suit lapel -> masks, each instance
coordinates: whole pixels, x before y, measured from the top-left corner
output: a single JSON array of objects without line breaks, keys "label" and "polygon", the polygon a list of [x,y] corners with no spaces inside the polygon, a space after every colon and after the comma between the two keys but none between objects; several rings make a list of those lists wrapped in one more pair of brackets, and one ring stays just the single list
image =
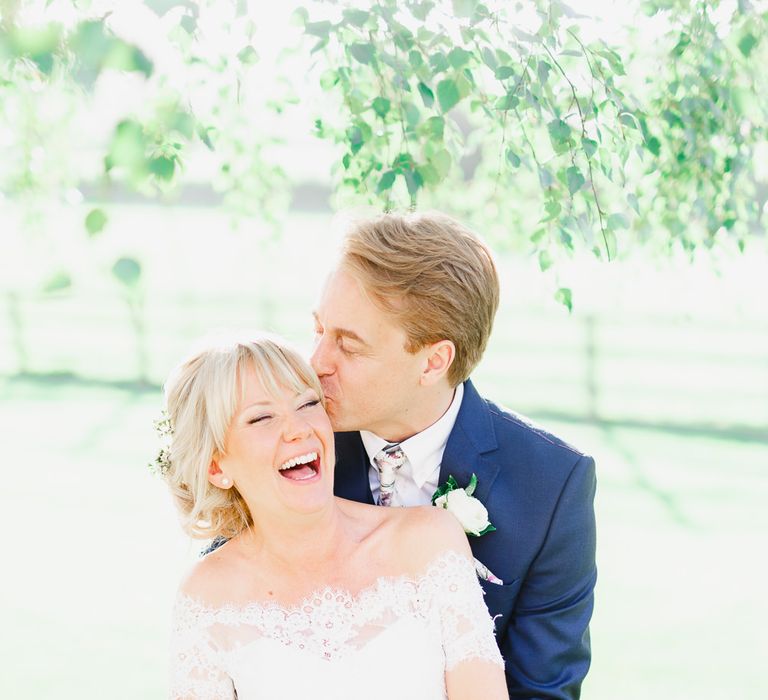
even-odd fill
[{"label": "suit lapel", "polygon": [[358,432],[335,433],[336,453],[336,463],[334,487],[334,492],[337,496],[363,503],[374,504],[368,477],[369,465],[368,457]]},{"label": "suit lapel", "polygon": [[468,484],[473,473],[478,476],[478,485],[474,495],[482,502],[486,504],[488,495],[501,466],[498,460],[492,460],[488,454],[497,449],[497,443],[489,408],[477,392],[471,382],[467,380],[464,385],[464,395],[456,422],[447,442],[441,465],[439,484],[445,483],[449,475],[453,475],[460,487],[464,487]]}]

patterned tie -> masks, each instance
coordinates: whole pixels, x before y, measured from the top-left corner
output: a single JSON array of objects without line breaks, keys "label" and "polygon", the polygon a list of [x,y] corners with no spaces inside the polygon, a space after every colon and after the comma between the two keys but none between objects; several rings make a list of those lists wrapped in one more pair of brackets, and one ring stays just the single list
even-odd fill
[{"label": "patterned tie", "polygon": [[395,490],[395,483],[397,471],[400,469],[406,460],[406,456],[398,443],[387,446],[373,458],[379,473],[380,483],[380,491],[378,504],[382,506],[392,506],[392,497]]}]

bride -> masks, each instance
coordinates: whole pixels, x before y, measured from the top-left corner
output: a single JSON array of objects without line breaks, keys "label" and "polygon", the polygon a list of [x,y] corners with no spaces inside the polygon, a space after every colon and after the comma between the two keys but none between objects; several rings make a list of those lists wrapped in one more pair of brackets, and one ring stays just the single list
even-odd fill
[{"label": "bride", "polygon": [[493,625],[482,597],[465,534],[453,515],[437,507],[383,508],[337,498],[333,496],[334,439],[317,377],[299,355],[277,339],[260,337],[205,347],[180,365],[165,384],[169,445],[157,461],[177,503],[184,529],[195,538],[228,537],[228,542],[196,563],[180,587],[173,614],[171,697],[178,699],[301,700],[305,698],[450,700],[507,698],[502,660],[493,637]]}]

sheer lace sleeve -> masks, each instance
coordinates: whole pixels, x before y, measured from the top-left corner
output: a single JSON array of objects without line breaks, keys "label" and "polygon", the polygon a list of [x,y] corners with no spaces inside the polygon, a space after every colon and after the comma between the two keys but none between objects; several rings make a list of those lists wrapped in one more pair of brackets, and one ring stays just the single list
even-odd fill
[{"label": "sheer lace sleeve", "polygon": [[450,670],[460,662],[472,659],[478,659],[494,663],[503,667],[504,663],[495,640],[493,622],[483,598],[483,592],[476,575],[473,563],[466,557],[454,552],[449,552],[437,560],[433,566],[433,579],[436,583],[435,595],[440,614],[442,639],[446,660],[446,670]]},{"label": "sheer lace sleeve", "polygon": [[234,700],[236,696],[232,682],[224,667],[224,655],[212,634],[215,629],[214,622],[204,608],[188,597],[180,594],[174,607],[172,622],[170,660],[170,688],[169,699],[174,700]]}]

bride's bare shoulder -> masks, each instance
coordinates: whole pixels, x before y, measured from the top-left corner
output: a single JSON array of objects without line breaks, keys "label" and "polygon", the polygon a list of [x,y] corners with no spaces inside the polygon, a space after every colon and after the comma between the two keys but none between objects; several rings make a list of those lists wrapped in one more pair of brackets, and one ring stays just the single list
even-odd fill
[{"label": "bride's bare shoulder", "polygon": [[207,605],[216,606],[232,600],[233,596],[237,599],[237,582],[243,578],[237,575],[241,564],[237,543],[230,541],[207,554],[189,568],[179,587],[180,593]]},{"label": "bride's bare shoulder", "polygon": [[471,552],[465,532],[455,516],[444,509],[431,506],[420,506],[400,509],[403,517],[399,519],[395,536],[403,560],[407,567],[415,572],[423,571],[431,563],[442,554],[448,551],[453,551],[471,558]]}]

